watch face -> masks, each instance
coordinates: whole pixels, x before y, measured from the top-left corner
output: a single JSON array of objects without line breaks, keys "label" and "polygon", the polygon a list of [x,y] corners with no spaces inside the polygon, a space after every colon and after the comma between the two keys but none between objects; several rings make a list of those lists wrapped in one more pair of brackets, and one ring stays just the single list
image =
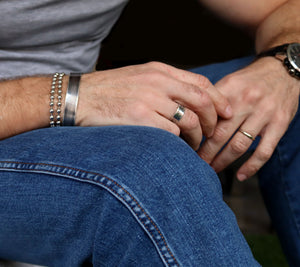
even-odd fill
[{"label": "watch face", "polygon": [[291,65],[297,70],[300,71],[300,44],[296,43],[292,43],[294,44],[290,44],[287,49],[287,56]]}]

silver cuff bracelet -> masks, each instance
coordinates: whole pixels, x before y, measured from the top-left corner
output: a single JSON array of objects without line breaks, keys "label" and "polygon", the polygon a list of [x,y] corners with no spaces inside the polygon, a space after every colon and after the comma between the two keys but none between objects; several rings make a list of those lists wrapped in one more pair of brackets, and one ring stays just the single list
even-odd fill
[{"label": "silver cuff bracelet", "polygon": [[63,122],[63,126],[74,126],[75,124],[77,105],[78,104],[79,86],[81,77],[81,73],[71,73],[69,77],[69,82],[66,94],[65,100],[64,115]]}]

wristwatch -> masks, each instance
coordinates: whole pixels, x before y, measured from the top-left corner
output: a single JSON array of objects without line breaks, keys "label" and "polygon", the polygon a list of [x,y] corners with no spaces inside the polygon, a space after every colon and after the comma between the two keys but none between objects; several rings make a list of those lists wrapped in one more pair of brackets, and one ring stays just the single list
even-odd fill
[{"label": "wristwatch", "polygon": [[267,56],[273,56],[278,59],[282,61],[284,65],[287,69],[290,75],[299,79],[300,79],[300,43],[288,43],[275,47],[274,47],[257,55],[257,58],[259,58]]}]

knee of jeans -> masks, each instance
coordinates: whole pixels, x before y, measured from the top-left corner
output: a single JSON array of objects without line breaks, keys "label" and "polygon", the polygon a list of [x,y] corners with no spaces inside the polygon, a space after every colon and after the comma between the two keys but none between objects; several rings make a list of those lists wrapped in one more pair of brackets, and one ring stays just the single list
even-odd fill
[{"label": "knee of jeans", "polygon": [[219,181],[215,173],[210,166],[199,157],[195,151],[190,147],[180,138],[168,132],[159,129],[147,127],[122,127],[122,132],[125,137],[122,142],[110,149],[110,161],[103,166],[112,177],[131,188],[139,186],[150,193],[157,191],[161,193],[166,189],[167,191],[188,189],[194,186],[201,188],[212,189],[219,193],[221,192]]},{"label": "knee of jeans", "polygon": [[143,188],[148,189],[147,183],[151,183],[155,186],[166,187],[170,185],[179,187],[183,180],[187,184],[196,184],[200,186],[202,182],[204,187],[209,183],[218,187],[215,173],[213,171],[184,140],[173,134],[157,128],[136,126],[109,126],[105,127],[84,128],[82,127],[66,130],[61,130],[65,134],[64,138],[69,140],[66,144],[59,143],[63,146],[61,156],[66,164],[90,172],[94,172],[111,178],[117,182],[130,186],[139,184]]},{"label": "knee of jeans", "polygon": [[184,164],[183,161],[201,161],[195,152],[184,140],[173,134],[157,128],[128,126],[130,127],[122,127],[112,134],[114,136],[112,140],[107,141],[110,145],[106,151],[102,151],[102,153],[110,153],[106,156],[120,160],[120,164],[130,164],[132,162],[136,162],[141,168],[148,165],[154,167],[171,165],[169,167],[171,168],[173,164]]},{"label": "knee of jeans", "polygon": [[82,140],[80,144],[77,147],[80,152],[79,157],[87,156],[91,159],[93,157],[95,161],[110,160],[120,161],[120,164],[135,161],[162,161],[166,158],[178,155],[179,160],[182,156],[187,157],[191,155],[195,156],[197,154],[187,144],[184,140],[173,134],[157,128],[136,126],[115,126],[113,127],[104,127],[91,129],[85,134],[89,136],[88,140]]}]

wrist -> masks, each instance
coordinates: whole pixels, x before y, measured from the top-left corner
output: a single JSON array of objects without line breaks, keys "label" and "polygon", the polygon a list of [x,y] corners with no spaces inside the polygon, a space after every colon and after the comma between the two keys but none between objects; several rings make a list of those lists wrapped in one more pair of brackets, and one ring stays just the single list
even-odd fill
[{"label": "wrist", "polygon": [[275,58],[281,61],[283,63],[282,64],[290,75],[295,78],[300,79],[300,44],[298,43],[286,43],[281,45],[273,47],[258,54],[256,58],[270,57]]},{"label": "wrist", "polygon": [[52,77],[37,77],[35,78],[26,78],[18,80],[20,93],[16,95],[18,95],[21,103],[27,107],[22,110],[23,117],[22,119],[26,120],[27,124],[28,130],[47,127],[49,126],[49,88],[51,87]]}]

